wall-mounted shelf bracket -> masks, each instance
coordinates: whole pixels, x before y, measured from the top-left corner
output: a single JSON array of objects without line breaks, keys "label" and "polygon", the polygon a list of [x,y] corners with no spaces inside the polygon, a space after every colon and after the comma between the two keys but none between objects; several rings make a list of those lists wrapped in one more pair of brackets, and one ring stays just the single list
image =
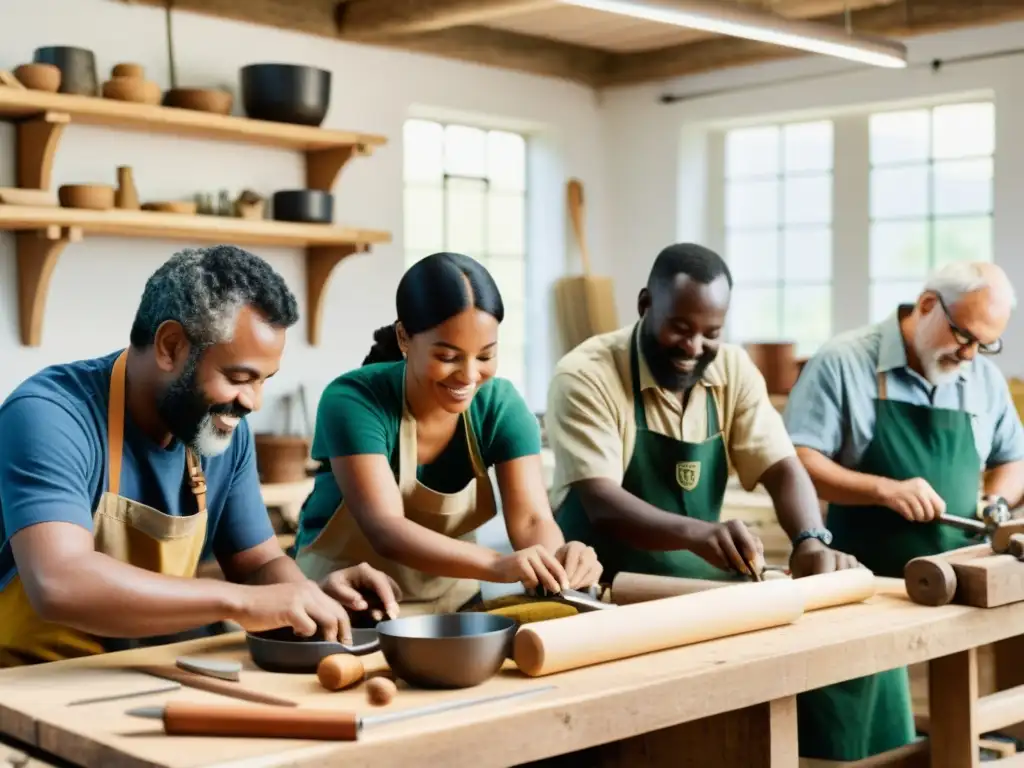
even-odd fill
[{"label": "wall-mounted shelf bracket", "polygon": [[59,256],[68,243],[81,241],[83,234],[80,228],[51,225],[39,230],[20,231],[16,233],[17,272],[19,296],[19,317],[22,345],[37,347],[41,345],[44,314],[50,281]]},{"label": "wall-mounted shelf bracket", "polygon": [[64,128],[70,121],[70,116],[66,113],[49,111],[17,122],[16,175],[18,188],[48,190],[50,186],[53,161]]}]

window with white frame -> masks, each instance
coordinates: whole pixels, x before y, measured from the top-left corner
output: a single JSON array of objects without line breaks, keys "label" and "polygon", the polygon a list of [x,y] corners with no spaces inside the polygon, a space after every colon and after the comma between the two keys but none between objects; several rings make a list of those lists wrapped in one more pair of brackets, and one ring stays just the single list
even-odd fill
[{"label": "window with white frame", "polygon": [[728,338],[736,343],[795,341],[798,357],[810,356],[832,333],[832,216],[833,126],[831,120],[747,127],[728,131],[725,136],[725,255],[735,282],[728,319]]},{"label": "window with white frame", "polygon": [[871,321],[878,321],[894,311],[899,303],[912,302],[919,293],[928,273],[946,263],[964,260],[993,260],[992,224],[993,200],[994,105],[990,102],[972,102],[872,114],[869,119],[870,163],[870,239]]},{"label": "window with white frame", "polygon": [[411,118],[404,125],[404,241],[407,266],[438,250],[460,252],[482,262],[500,287],[506,316],[500,327],[498,375],[509,380],[525,394],[526,329],[526,139],[517,133]]}]

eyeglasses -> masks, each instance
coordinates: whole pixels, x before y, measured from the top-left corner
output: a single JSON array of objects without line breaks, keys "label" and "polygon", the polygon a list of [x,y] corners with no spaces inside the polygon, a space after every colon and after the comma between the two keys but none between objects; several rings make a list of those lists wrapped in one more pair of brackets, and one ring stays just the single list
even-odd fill
[{"label": "eyeglasses", "polygon": [[956,325],[951,316],[949,309],[940,295],[936,293],[936,296],[945,316],[954,339],[961,348],[969,346],[976,345],[978,350],[981,354],[990,355],[998,354],[1002,350],[1003,344],[1002,337],[990,343],[983,343],[970,333]]}]

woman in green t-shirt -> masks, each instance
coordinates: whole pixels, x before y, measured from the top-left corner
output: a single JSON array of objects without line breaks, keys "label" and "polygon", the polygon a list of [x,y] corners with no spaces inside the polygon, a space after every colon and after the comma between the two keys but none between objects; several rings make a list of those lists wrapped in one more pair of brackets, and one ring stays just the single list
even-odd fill
[{"label": "woman in green t-shirt", "polygon": [[[309,578],[320,578],[337,569],[365,561],[393,577],[401,589],[402,614],[452,612],[478,596],[479,581],[515,583],[552,590],[589,587],[599,579],[601,568],[592,549],[578,542],[565,542],[549,506],[540,460],[540,438],[538,421],[510,382],[495,377],[498,365],[498,328],[505,314],[500,293],[488,270],[472,259],[456,253],[435,253],[410,267],[397,289],[397,322],[375,332],[375,343],[362,367],[340,376],[327,386],[319,403],[312,453],[324,468],[302,510],[296,544],[296,560]],[[487,469],[494,467],[507,531],[515,552],[507,556],[475,543],[474,531],[497,514],[498,506]]]}]

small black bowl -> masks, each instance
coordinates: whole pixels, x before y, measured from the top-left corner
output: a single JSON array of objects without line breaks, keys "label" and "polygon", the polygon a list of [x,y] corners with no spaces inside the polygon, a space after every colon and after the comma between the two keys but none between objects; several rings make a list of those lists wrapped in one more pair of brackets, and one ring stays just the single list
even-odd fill
[{"label": "small black bowl", "polygon": [[308,66],[274,63],[261,63],[244,66],[240,71],[240,75],[243,106],[247,116],[254,119],[314,126],[320,126],[325,118],[329,108],[331,84],[331,71]]},{"label": "small black bowl", "polygon": [[34,52],[33,62],[55,65],[61,72],[60,93],[90,96],[99,96],[99,90],[94,53],[90,49],[68,46],[49,46],[37,48]]},{"label": "small black bowl", "polygon": [[334,198],[332,194],[320,190],[303,189],[299,190],[284,190],[274,193],[272,200],[272,215],[275,220],[284,221],[310,223],[329,223],[333,222],[334,206]]},{"label": "small black bowl", "polygon": [[308,638],[295,635],[289,627],[262,632],[247,633],[246,642],[255,665],[266,671],[284,673],[315,673],[322,658],[339,653],[349,653],[355,655],[366,655],[380,649],[376,629],[353,629],[353,646],[346,646],[336,642],[325,641],[319,633]]}]

